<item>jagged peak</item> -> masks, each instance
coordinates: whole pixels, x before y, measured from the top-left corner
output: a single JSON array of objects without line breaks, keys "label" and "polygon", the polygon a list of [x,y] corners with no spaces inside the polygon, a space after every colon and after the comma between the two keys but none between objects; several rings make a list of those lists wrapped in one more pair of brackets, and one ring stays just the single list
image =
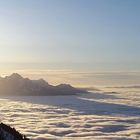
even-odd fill
[{"label": "jagged peak", "polygon": [[23,78],[20,74],[16,73],[11,74],[10,76],[6,76],[6,78],[11,78],[18,79],[22,79]]},{"label": "jagged peak", "polygon": [[3,94],[10,95],[43,95],[43,96],[46,95],[62,95],[66,94],[67,95],[72,95],[81,92],[86,92],[77,89],[68,84],[61,84],[57,86],[54,86],[49,84],[43,79],[35,80],[31,80],[27,78],[23,78],[22,76],[17,73],[13,73],[13,74],[4,78],[0,82],[0,94],[3,95]]}]

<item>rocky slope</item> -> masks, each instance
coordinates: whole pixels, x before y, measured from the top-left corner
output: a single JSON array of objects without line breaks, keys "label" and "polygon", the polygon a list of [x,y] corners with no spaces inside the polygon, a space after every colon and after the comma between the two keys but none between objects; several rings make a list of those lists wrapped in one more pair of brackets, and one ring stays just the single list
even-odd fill
[{"label": "rocky slope", "polygon": [[16,129],[12,128],[9,126],[5,124],[1,123],[0,126],[0,140],[30,140],[23,135],[19,133]]}]

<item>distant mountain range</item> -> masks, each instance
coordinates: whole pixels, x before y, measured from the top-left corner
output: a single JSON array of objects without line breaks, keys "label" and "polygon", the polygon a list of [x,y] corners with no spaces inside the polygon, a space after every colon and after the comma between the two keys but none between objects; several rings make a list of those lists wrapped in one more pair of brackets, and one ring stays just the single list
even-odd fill
[{"label": "distant mountain range", "polygon": [[66,84],[61,84],[57,86],[55,86],[48,84],[49,83],[42,79],[36,80],[31,80],[28,78],[24,78],[20,75],[16,73],[13,73],[12,75],[4,77],[5,78],[0,77],[0,95],[5,95],[10,96],[8,95],[21,96],[38,96],[55,95],[74,95],[78,93],[84,93],[87,91],[79,89],[75,88],[70,85]]}]

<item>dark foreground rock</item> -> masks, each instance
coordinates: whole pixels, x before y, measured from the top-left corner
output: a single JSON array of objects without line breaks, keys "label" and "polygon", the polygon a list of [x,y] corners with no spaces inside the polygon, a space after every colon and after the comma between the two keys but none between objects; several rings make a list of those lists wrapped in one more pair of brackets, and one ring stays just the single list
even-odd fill
[{"label": "dark foreground rock", "polygon": [[30,139],[26,138],[27,137],[23,135],[18,132],[15,128],[11,128],[11,127],[2,123],[0,125],[0,140],[28,140]]}]

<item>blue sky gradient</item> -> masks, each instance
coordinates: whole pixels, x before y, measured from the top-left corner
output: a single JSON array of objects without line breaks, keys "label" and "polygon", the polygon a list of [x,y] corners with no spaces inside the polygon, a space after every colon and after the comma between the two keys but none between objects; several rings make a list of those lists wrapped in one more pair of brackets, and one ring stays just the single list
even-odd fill
[{"label": "blue sky gradient", "polygon": [[1,70],[3,67],[7,68],[11,67],[14,69],[22,69],[26,68],[35,69],[33,68],[42,69],[65,69],[91,71],[140,71],[140,7],[140,0],[11,0],[0,1],[0,58]]}]

